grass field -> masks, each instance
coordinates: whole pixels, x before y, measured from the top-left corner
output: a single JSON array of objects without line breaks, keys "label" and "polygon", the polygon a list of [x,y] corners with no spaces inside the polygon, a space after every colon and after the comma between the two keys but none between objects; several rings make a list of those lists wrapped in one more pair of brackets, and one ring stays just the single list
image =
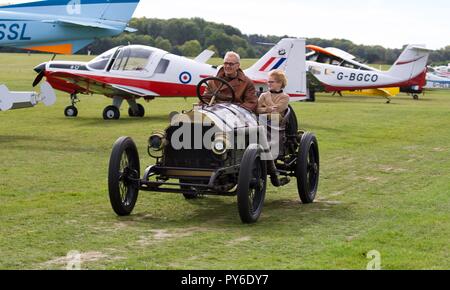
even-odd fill
[{"label": "grass field", "polygon": [[[179,195],[142,193],[132,217],[117,218],[110,207],[107,190],[107,168],[112,145],[119,136],[132,136],[137,143],[143,167],[153,162],[146,154],[146,141],[152,130],[166,128],[169,112],[189,108],[195,99],[161,99],[145,104],[147,116],[139,120],[126,117],[116,122],[106,122],[100,117],[103,110],[111,101],[102,97],[84,97],[78,107],[81,115],[76,119],[65,119],[62,109],[69,104],[68,96],[59,93],[57,104],[48,108],[41,105],[33,109],[0,112],[0,269],[65,269],[67,252],[74,250],[81,252],[82,268],[95,269],[366,269],[369,260],[365,255],[374,249],[381,254],[381,268],[386,269],[450,269],[450,92],[431,92],[417,102],[406,96],[395,97],[389,106],[380,98],[318,96],[318,103],[294,103],[302,128],[315,132],[320,142],[321,158],[321,179],[317,203],[302,206],[296,192],[295,183],[280,189],[269,187],[264,210],[259,223],[251,226],[240,224],[235,198],[207,197],[194,201],[186,201]],[[32,67],[50,58],[44,55],[35,56],[0,54],[0,83],[6,83],[11,89],[28,90],[34,77]]]}]

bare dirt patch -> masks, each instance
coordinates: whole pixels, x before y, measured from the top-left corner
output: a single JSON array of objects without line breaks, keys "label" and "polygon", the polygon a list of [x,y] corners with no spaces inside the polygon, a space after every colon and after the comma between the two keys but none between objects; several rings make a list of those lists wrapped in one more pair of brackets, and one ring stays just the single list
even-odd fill
[{"label": "bare dirt patch", "polygon": [[138,244],[142,246],[146,246],[150,244],[166,241],[174,240],[194,235],[195,233],[207,231],[207,228],[191,227],[193,228],[177,229],[169,229],[171,230],[163,229],[159,229],[149,230],[150,234],[146,235],[142,235],[138,241]]},{"label": "bare dirt patch", "polygon": [[228,242],[227,243],[228,246],[232,246],[246,242],[251,241],[251,237],[247,236],[243,236],[245,237],[242,237],[232,240]]},{"label": "bare dirt patch", "polygon": [[95,251],[90,251],[92,252],[78,253],[71,253],[73,254],[68,253],[67,255],[62,257],[58,257],[48,261],[41,264],[42,267],[47,268],[59,267],[64,268],[70,263],[76,262],[80,261],[79,262],[81,266],[85,263],[94,262],[102,260],[108,259],[109,256],[101,252]]},{"label": "bare dirt patch", "polygon": [[407,171],[406,169],[394,167],[395,166],[384,165],[379,167],[382,172],[387,173],[402,173]]}]

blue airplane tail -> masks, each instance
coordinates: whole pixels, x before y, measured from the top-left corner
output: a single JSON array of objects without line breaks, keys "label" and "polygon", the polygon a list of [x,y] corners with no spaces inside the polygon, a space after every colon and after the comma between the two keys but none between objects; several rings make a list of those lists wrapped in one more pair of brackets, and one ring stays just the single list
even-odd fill
[{"label": "blue airplane tail", "polygon": [[[128,22],[132,17],[140,1],[141,0],[43,0],[39,1],[33,0],[21,0],[21,3],[4,6],[0,6],[0,11],[4,11],[26,16],[26,21],[33,21],[27,24],[14,24],[19,26],[22,30],[21,34],[14,31],[10,32],[13,36],[24,35],[29,32],[30,37],[28,42],[22,42],[4,43],[1,45],[8,45],[25,49],[64,54],[72,54],[78,51],[93,41],[96,37],[109,37],[117,35],[124,31],[132,32],[136,30],[127,27]],[[61,28],[56,35],[51,33],[44,25],[57,26]]]},{"label": "blue airplane tail", "polygon": [[30,0],[24,0],[21,3],[0,7],[1,10],[19,12],[52,15],[61,15],[61,17],[90,18],[94,18],[98,20],[106,20],[127,23],[131,18],[140,0],[44,0],[40,1]]}]

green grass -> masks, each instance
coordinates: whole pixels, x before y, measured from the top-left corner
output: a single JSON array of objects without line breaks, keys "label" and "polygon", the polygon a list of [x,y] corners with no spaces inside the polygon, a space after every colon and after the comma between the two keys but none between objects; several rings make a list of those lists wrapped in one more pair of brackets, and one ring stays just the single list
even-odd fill
[{"label": "green grass", "polygon": [[[112,145],[119,136],[132,136],[137,143],[143,167],[153,162],[146,154],[146,140],[153,130],[166,128],[169,112],[189,108],[195,99],[158,99],[146,105],[147,116],[140,120],[125,117],[118,122],[106,122],[100,117],[103,109],[111,100],[100,96],[84,97],[78,107],[81,113],[77,119],[65,119],[62,109],[69,104],[68,96],[58,93],[57,105],[48,108],[41,105],[35,108],[0,113],[0,269],[59,269],[65,267],[64,258],[70,250],[83,252],[83,268],[99,269],[365,269],[369,261],[364,255],[372,250],[380,251],[382,269],[446,269],[450,267],[449,246],[450,226],[450,93],[443,91],[428,94],[419,101],[403,96],[395,97],[391,105],[386,105],[383,98],[318,96],[318,103],[293,103],[302,127],[316,133],[320,142],[321,158],[321,180],[317,203],[302,206],[297,195],[295,183],[278,190],[270,185],[261,220],[254,226],[243,225],[239,220],[235,198],[209,197],[187,202],[179,195],[141,193],[133,215],[125,218],[116,217],[110,206],[107,191],[107,168]],[[0,56],[0,80],[12,89],[29,90],[34,74],[31,68],[51,57],[44,55],[4,55]]]}]

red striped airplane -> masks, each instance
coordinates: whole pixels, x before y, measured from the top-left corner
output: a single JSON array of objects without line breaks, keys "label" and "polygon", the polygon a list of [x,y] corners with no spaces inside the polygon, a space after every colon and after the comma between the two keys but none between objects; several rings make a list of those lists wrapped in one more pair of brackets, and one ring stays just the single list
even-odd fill
[{"label": "red striped airplane", "polygon": [[[39,73],[33,85],[37,85],[44,76],[53,88],[70,94],[72,105],[65,109],[65,116],[70,117],[75,117],[79,114],[75,105],[78,100],[78,95],[85,95],[100,94],[113,99],[113,105],[105,108],[103,114],[104,120],[120,119],[120,108],[124,99],[129,103],[128,113],[130,117],[143,117],[145,113],[144,107],[136,102],[137,99],[153,100],[158,97],[196,97],[196,85],[203,79],[217,74],[218,68],[206,63],[212,55],[209,51],[205,51],[194,60],[172,54],[156,48],[137,45],[130,45],[113,48],[87,63],[81,62],[51,61],[37,66],[34,70]],[[306,99],[305,39],[283,39],[249,69],[245,70],[245,74],[253,81],[258,91],[267,89],[268,72],[275,69],[280,69],[286,71],[290,81],[285,91],[291,96],[292,100],[299,100]]]}]

